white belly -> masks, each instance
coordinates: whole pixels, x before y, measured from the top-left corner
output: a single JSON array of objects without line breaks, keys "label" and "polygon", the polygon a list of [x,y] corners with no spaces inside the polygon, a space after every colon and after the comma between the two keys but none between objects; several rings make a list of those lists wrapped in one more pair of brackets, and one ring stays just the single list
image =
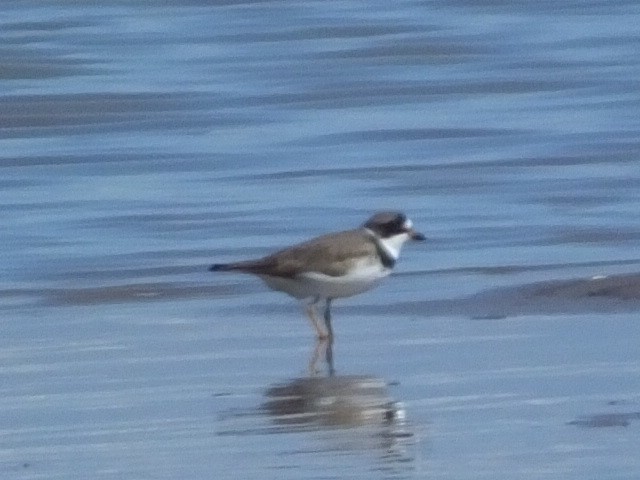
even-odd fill
[{"label": "white belly", "polygon": [[316,272],[307,272],[293,279],[260,275],[260,277],[270,288],[287,293],[295,298],[302,299],[313,297],[328,298],[334,298],[347,297],[362,293],[374,287],[384,278],[390,274],[391,270],[375,265],[369,265],[356,269],[345,276],[335,277],[326,275]]}]

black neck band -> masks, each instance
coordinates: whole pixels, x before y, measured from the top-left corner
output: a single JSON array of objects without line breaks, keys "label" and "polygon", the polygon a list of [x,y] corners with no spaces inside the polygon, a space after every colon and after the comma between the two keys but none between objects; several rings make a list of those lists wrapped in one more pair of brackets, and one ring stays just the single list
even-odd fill
[{"label": "black neck band", "polygon": [[380,258],[382,263],[385,267],[390,269],[394,267],[396,260],[393,256],[390,255],[377,238],[374,238],[374,244],[375,242],[377,252]]}]

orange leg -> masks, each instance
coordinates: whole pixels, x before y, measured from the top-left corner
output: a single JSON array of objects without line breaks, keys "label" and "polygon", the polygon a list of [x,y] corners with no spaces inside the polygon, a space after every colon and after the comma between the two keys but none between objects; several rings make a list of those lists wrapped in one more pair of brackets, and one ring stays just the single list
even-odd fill
[{"label": "orange leg", "polygon": [[316,331],[317,337],[319,339],[328,339],[329,335],[322,327],[318,318],[314,307],[315,303],[307,305],[306,312],[313,326]]}]

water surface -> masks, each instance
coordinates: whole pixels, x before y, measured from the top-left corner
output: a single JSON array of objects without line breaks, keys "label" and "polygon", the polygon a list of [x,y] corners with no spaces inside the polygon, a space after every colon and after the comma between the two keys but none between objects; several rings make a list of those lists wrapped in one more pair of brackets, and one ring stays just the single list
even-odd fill
[{"label": "water surface", "polygon": [[[277,2],[269,1],[106,2],[97,7],[67,2],[5,1],[1,23],[4,41],[0,51],[0,200],[2,259],[0,282],[0,470],[3,478],[474,478],[637,478],[640,441],[640,328],[637,324],[640,222],[640,30],[640,6],[631,1],[551,2]],[[249,277],[208,273],[207,264],[257,256],[320,233],[356,227],[377,209],[405,210],[430,242],[407,246],[393,276],[379,289],[335,304],[334,377],[329,377],[325,356],[296,303]]]}]

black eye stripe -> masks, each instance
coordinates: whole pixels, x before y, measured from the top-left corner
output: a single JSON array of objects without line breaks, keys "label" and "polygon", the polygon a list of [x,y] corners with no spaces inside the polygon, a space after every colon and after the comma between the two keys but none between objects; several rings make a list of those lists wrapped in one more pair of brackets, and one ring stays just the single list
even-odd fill
[{"label": "black eye stripe", "polygon": [[388,238],[401,233],[406,232],[406,227],[407,218],[403,213],[387,212],[382,212],[375,215],[368,220],[364,225],[366,227],[377,233],[381,238]]},{"label": "black eye stripe", "polygon": [[405,226],[405,221],[407,220],[399,216],[393,220],[382,225],[382,229],[383,237],[389,237],[406,231]]}]

